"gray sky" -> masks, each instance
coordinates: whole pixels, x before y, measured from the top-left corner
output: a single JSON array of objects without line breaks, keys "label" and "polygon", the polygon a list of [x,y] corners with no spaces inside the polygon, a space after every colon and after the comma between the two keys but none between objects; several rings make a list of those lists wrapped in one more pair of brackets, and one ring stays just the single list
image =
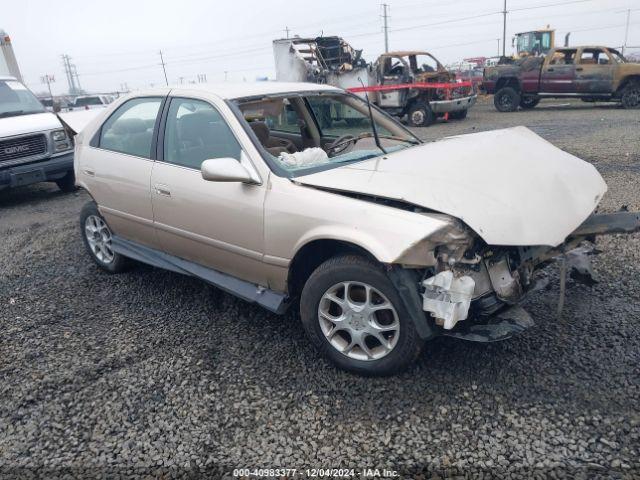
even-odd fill
[{"label": "gray sky", "polygon": [[[198,74],[206,74],[208,81],[224,81],[226,70],[229,81],[255,80],[257,76],[275,76],[270,41],[285,36],[284,28],[289,27],[291,35],[316,36],[321,34],[342,36],[371,60],[384,50],[380,0],[330,0],[295,2],[280,0],[242,0],[238,1],[184,0],[167,2],[155,0],[112,0],[108,2],[84,0],[49,1],[45,0],[4,0],[0,27],[11,36],[18,62],[26,82],[35,91],[45,91],[39,76],[46,74],[55,75],[54,93],[63,93],[68,89],[60,55],[66,52],[77,66],[82,88],[89,91],[114,91],[125,83],[131,88],[165,84],[158,51],[163,50],[170,83],[195,80]],[[390,49],[422,49],[431,51],[443,63],[455,62],[467,57],[497,55],[498,38],[502,36],[502,14],[503,0],[386,0],[390,7]],[[562,44],[566,32],[571,31],[571,44],[602,44],[619,47],[623,43],[627,9],[632,9],[628,45],[640,46],[640,0],[508,0],[507,51],[511,52],[511,34],[551,25],[556,31],[556,44]]]}]

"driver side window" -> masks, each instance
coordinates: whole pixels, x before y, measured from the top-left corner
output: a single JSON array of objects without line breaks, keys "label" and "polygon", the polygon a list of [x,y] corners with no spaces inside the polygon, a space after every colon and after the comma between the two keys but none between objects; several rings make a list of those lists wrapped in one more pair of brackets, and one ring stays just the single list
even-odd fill
[{"label": "driver side window", "polygon": [[207,102],[200,100],[181,98],[173,98],[171,102],[167,117],[164,141],[164,161],[177,165],[196,169],[200,169],[203,160],[230,157],[240,161],[241,148],[230,128],[217,109]]}]

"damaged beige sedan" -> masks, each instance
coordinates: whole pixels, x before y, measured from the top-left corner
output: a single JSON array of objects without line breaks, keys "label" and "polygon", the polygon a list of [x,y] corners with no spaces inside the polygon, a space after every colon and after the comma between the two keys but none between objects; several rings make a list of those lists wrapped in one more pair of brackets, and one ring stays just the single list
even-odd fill
[{"label": "damaged beige sedan", "polygon": [[628,212],[606,215],[593,214],[607,187],[593,166],[551,145],[523,127],[454,137],[425,144],[399,123],[361,98],[332,87],[307,84],[265,83],[156,89],[119,99],[76,136],[75,170],[78,182],[93,198],[81,211],[81,233],[92,259],[107,272],[123,271],[131,259],[198,278],[279,314],[298,305],[304,329],[320,352],[343,369],[380,376],[398,371],[416,358],[426,340],[443,334],[474,341],[502,341],[534,324],[518,303],[539,284],[538,269],[560,255],[585,279],[590,274],[584,251],[572,249],[597,234],[638,231],[639,216]]}]

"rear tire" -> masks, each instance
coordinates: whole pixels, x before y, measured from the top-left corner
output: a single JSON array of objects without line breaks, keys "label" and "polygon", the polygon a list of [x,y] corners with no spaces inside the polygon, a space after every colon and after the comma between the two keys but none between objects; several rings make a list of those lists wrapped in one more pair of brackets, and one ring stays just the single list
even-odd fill
[{"label": "rear tire", "polygon": [[111,243],[112,234],[106,222],[100,213],[95,202],[92,201],[85,204],[81,211],[80,220],[80,228],[84,244],[89,254],[96,264],[103,270],[110,273],[119,273],[126,270],[130,263],[129,259],[113,251]]},{"label": "rear tire", "polygon": [[539,103],[540,102],[540,98],[534,95],[522,95],[520,101],[519,106],[523,109],[532,109],[536,107]]},{"label": "rear tire", "polygon": [[[417,333],[414,323],[408,314],[394,286],[380,265],[356,255],[345,255],[328,259],[314,271],[304,285],[300,301],[301,320],[305,331],[316,348],[327,358],[342,369],[359,374],[374,376],[390,375],[401,371],[416,359],[424,343]],[[374,334],[380,334],[379,328],[386,328],[380,341]],[[326,315],[331,310],[331,316],[341,320],[337,322],[331,321]],[[364,348],[359,347],[364,342]]]},{"label": "rear tire", "polygon": [[520,95],[516,90],[510,87],[504,87],[497,91],[494,96],[494,105],[497,110],[501,112],[512,112],[516,111],[519,105],[521,100]]},{"label": "rear tire", "polygon": [[435,122],[436,117],[432,110],[428,104],[422,101],[416,101],[410,108],[408,112],[408,122],[410,126],[417,127],[427,127]]},{"label": "rear tire", "polygon": [[624,109],[636,109],[640,108],[640,82],[635,82],[629,84],[623,89],[621,97],[621,103]]},{"label": "rear tire", "polygon": [[55,182],[59,189],[66,193],[76,192],[77,188],[75,184],[75,177],[74,172],[75,171],[71,170],[63,177],[59,179],[55,180]]}]

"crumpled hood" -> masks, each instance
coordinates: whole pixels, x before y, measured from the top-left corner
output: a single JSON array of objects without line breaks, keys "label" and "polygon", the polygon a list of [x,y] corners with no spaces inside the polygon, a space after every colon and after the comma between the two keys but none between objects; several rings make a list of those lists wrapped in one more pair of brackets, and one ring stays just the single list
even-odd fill
[{"label": "crumpled hood", "polygon": [[46,112],[40,113],[8,117],[0,119],[0,138],[5,137],[57,129],[61,129],[62,125],[54,114]]},{"label": "crumpled hood", "polygon": [[512,128],[451,137],[376,158],[313,174],[298,177],[294,180],[301,184],[342,191],[353,192],[400,200],[461,219],[490,245],[532,246],[537,245],[558,246],[594,211],[607,189],[605,182],[592,165],[554,146],[525,127]]}]

